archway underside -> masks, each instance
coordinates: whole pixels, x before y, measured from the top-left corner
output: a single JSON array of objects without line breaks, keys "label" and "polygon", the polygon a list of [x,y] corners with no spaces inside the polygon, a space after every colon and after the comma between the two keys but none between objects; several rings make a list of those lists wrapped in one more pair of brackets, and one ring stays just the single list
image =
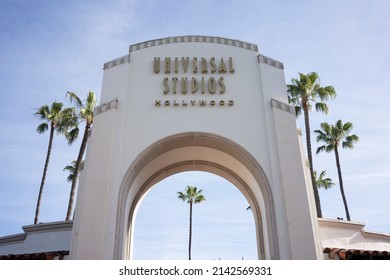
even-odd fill
[{"label": "archway underside", "polygon": [[148,148],[137,158],[129,169],[122,184],[119,199],[114,258],[119,259],[127,259],[132,257],[132,248],[135,217],[139,206],[146,192],[158,182],[174,174],[186,171],[204,171],[212,173],[226,179],[238,188],[251,205],[255,220],[258,255],[259,259],[278,259],[279,255],[274,210],[270,188],[261,168],[250,154],[238,145],[227,139],[209,133],[186,133],[168,137],[159,141]]}]

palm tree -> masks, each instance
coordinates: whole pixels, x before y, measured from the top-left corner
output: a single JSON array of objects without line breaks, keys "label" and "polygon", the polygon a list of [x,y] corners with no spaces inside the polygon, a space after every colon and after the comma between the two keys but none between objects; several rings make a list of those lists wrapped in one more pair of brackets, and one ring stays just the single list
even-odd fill
[{"label": "palm tree", "polygon": [[64,171],[68,171],[69,173],[68,178],[67,176],[67,181],[70,182],[72,182],[74,178],[75,168],[76,164],[76,160],[73,160],[71,163],[71,165],[67,165],[63,170]]},{"label": "palm tree", "polygon": [[326,174],[326,172],[325,170],[320,173],[319,177],[317,177],[317,173],[318,172],[314,171],[314,175],[316,183],[317,188],[323,188],[326,190],[331,188],[335,185],[331,179],[329,178],[325,178]]},{"label": "palm tree", "polygon": [[313,102],[315,107],[316,111],[321,112],[328,113],[328,107],[325,101],[336,96],[336,92],[332,86],[321,87],[318,74],[314,72],[312,72],[306,75],[299,72],[299,79],[293,78],[290,84],[287,85],[287,89],[289,102],[295,106],[296,114],[298,117],[303,112],[304,114],[306,142],[309,165],[313,188],[317,212],[317,216],[321,218],[322,214],[320,200],[318,190],[316,186],[315,181],[312,157],[311,140],[311,134],[309,116],[309,112],[311,111]]},{"label": "palm tree", "polygon": [[48,130],[50,125],[50,132],[49,141],[45,163],[38,196],[34,220],[34,224],[38,224],[38,220],[39,216],[41,200],[46,179],[47,171],[50,159],[53,144],[54,132],[56,132],[59,134],[66,134],[68,129],[75,125],[74,110],[73,108],[69,108],[63,109],[63,104],[58,102],[53,102],[51,106],[45,105],[41,106],[34,115],[44,122],[39,125],[36,130],[40,134],[41,134]]},{"label": "palm tree", "polygon": [[325,122],[321,123],[321,130],[316,130],[313,132],[317,133],[317,141],[326,143],[322,146],[317,149],[317,153],[323,151],[330,152],[334,151],[335,154],[336,164],[338,172],[339,184],[343,202],[346,214],[347,220],[350,221],[350,216],[346,198],[345,196],[341,171],[339,155],[339,147],[341,143],[342,148],[353,148],[355,142],[359,141],[359,137],[354,134],[350,135],[353,128],[352,123],[348,122],[344,124],[341,120],[338,120],[335,125],[330,125]]},{"label": "palm tree", "polygon": [[[79,122],[85,121],[85,128],[83,137],[75,165],[68,206],[66,217],[66,221],[69,221],[71,219],[72,211],[74,204],[74,198],[80,170],[80,166],[85,152],[88,140],[89,131],[92,125],[93,121],[93,112],[96,105],[96,97],[93,91],[89,91],[87,98],[84,104],[82,101],[75,93],[71,92],[67,92],[67,95],[74,104],[78,110],[78,116]],[[77,125],[68,135],[68,139],[72,141],[78,136],[79,131],[79,127]]]},{"label": "palm tree", "polygon": [[189,256],[189,260],[191,260],[191,255],[192,235],[192,212],[193,204],[196,204],[206,200],[204,196],[201,194],[203,190],[198,190],[197,187],[189,186],[187,186],[184,193],[182,192],[178,192],[178,198],[186,202],[190,205],[189,228],[189,251],[188,249]]}]

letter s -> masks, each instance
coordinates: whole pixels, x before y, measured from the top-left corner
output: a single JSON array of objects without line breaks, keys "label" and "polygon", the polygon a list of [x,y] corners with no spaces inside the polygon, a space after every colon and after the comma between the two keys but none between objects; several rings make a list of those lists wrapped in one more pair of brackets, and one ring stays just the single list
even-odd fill
[{"label": "letter s", "polygon": [[170,91],[169,90],[168,77],[166,77],[163,79],[164,89],[163,93],[166,94]]}]

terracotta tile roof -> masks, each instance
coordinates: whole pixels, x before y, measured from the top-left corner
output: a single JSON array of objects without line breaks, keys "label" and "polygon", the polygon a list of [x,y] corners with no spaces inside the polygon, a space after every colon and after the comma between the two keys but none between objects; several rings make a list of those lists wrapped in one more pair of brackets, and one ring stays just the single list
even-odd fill
[{"label": "terracotta tile roof", "polygon": [[63,260],[65,256],[69,256],[69,252],[68,250],[64,250],[62,251],[57,251],[47,252],[35,253],[15,254],[4,255],[0,255],[0,260]]},{"label": "terracotta tile roof", "polygon": [[342,260],[390,260],[390,252],[386,251],[368,250],[351,249],[335,248],[325,248],[323,252],[329,254],[329,259]]}]

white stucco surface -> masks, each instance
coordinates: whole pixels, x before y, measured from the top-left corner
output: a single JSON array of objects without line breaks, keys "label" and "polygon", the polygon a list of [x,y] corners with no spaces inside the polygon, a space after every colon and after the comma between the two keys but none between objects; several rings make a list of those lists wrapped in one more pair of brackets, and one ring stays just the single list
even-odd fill
[{"label": "white stucco surface", "polygon": [[72,222],[54,222],[50,223],[47,223],[35,225],[23,226],[23,233],[8,236],[0,237],[0,255],[12,255],[36,253],[60,251],[70,249],[71,234],[72,228]]},{"label": "white stucco surface", "polygon": [[365,229],[364,223],[362,223],[324,219],[320,219],[319,223],[321,240],[323,248],[332,248],[353,249],[360,250],[383,251],[390,252],[390,235],[385,233],[373,232]]}]

